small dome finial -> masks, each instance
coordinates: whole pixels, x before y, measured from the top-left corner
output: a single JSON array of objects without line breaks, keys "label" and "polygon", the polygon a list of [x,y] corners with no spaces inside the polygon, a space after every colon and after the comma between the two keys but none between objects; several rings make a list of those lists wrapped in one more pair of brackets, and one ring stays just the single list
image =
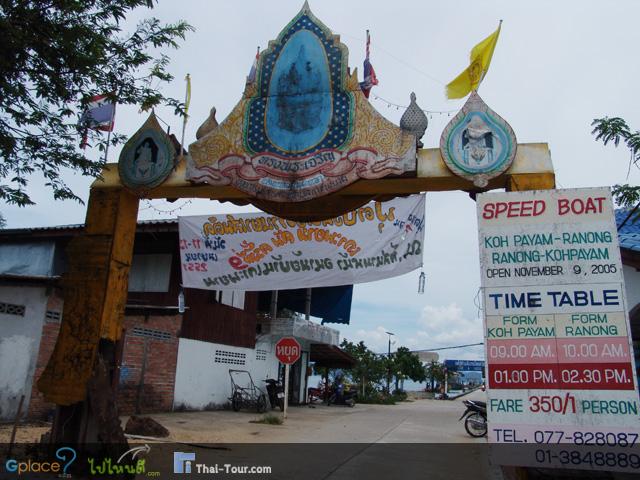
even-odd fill
[{"label": "small dome finial", "polygon": [[416,136],[417,148],[423,147],[423,143],[420,141],[424,134],[428,126],[428,120],[423,110],[416,104],[416,96],[414,92],[411,92],[410,97],[410,104],[402,116],[400,122],[400,128]]}]

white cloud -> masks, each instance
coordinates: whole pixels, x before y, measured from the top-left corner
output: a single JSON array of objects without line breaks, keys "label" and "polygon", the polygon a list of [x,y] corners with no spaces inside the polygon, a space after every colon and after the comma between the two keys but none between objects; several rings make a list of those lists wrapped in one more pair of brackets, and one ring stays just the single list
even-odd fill
[{"label": "white cloud", "polygon": [[482,327],[482,320],[478,318],[469,318],[465,316],[462,309],[454,302],[446,306],[436,306],[428,305],[423,308],[419,322],[420,327],[416,335],[419,340],[418,343],[425,345],[429,348],[434,347],[445,347],[466,344],[476,343],[482,341],[483,336]]},{"label": "white cloud", "polygon": [[[379,353],[385,353],[388,348],[388,338],[387,331],[393,332],[391,350],[395,351],[399,346],[405,346],[413,350],[421,350],[433,348],[470,344],[483,342],[482,319],[466,316],[462,308],[455,303],[437,306],[427,305],[410,321],[396,322],[387,325],[370,322],[371,328],[342,328],[344,337],[353,342],[363,341],[372,350]],[[484,356],[482,346],[457,349],[439,351],[440,359],[450,358],[461,359],[480,359]],[[379,316],[377,312],[372,312],[361,320],[373,316]]]},{"label": "white cloud", "polygon": [[[356,343],[363,340],[366,346],[371,350],[378,353],[383,353],[388,351],[388,340],[389,336],[386,332],[392,330],[378,325],[376,328],[371,330],[359,329],[354,334],[345,336],[350,341]],[[397,345],[397,340],[394,335],[391,337],[392,343],[392,351],[395,349],[394,345]]]}]

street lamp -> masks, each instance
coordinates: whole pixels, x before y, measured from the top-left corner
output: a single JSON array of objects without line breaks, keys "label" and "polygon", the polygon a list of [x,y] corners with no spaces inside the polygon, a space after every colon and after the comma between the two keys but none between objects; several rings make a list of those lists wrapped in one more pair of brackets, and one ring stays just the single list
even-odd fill
[{"label": "street lamp", "polygon": [[388,362],[387,371],[387,384],[386,389],[388,395],[390,392],[391,370],[390,348],[391,350],[391,336],[394,336],[394,333],[386,331],[385,333],[388,335],[388,351],[387,364]]}]

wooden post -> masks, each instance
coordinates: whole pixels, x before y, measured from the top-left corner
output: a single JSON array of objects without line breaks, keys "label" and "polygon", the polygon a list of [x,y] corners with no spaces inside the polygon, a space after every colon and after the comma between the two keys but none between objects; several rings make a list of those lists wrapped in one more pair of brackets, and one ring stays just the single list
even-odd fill
[{"label": "wooden post", "polygon": [[[115,350],[107,345],[117,341],[122,331],[122,322],[127,295],[128,277],[133,251],[139,199],[123,189],[100,190],[91,189],[84,232],[71,241],[67,249],[69,268],[62,280],[65,312],[53,354],[37,384],[45,399],[62,406],[73,406],[87,399],[89,380],[94,376],[100,344],[103,355],[101,371],[112,368],[115,361]],[[67,431],[65,437],[69,442],[79,439],[77,434],[74,439]],[[77,412],[82,410],[71,407]]]}]

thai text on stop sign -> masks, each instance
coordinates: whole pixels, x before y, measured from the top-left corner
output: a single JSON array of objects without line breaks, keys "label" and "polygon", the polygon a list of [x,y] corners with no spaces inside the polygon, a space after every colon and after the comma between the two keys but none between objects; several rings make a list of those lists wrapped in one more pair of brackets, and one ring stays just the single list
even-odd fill
[{"label": "thai text on stop sign", "polygon": [[283,363],[294,363],[299,358],[300,354],[300,349],[299,345],[295,344],[287,343],[276,345],[276,355],[279,360]]}]

